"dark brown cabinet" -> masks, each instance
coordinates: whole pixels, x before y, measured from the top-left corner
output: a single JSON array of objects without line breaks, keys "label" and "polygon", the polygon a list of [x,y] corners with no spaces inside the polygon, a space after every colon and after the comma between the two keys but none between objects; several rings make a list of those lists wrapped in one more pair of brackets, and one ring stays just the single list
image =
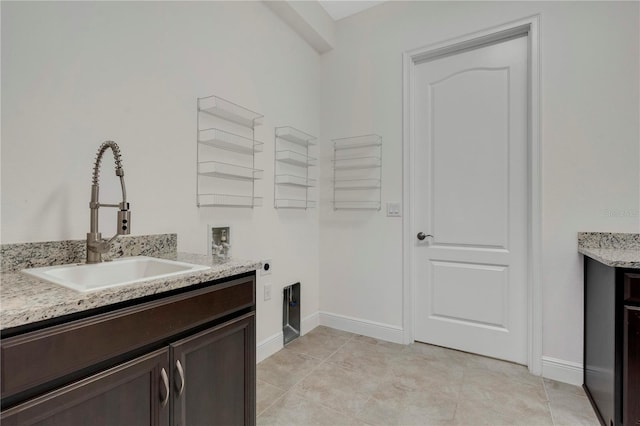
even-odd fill
[{"label": "dark brown cabinet", "polygon": [[169,352],[166,348],[138,358],[62,388],[3,412],[2,425],[9,426],[36,425],[40,426],[65,425],[71,426],[98,425],[145,425],[164,426],[169,424],[169,405],[164,402],[167,395],[165,385],[162,381],[162,371],[167,372],[169,364]]},{"label": "dark brown cabinet", "polygon": [[255,334],[253,316],[236,320],[223,326],[210,329],[172,344],[172,365],[174,369],[174,401],[172,419],[173,426],[206,425],[237,425],[250,424],[255,415],[255,405],[246,404],[245,401],[255,401],[255,369],[250,363],[255,363],[255,356],[239,356],[237,355],[255,351],[255,346],[252,336]]},{"label": "dark brown cabinet", "polygon": [[624,398],[623,402],[624,412],[623,425],[640,425],[640,307],[625,306],[624,323],[624,352],[623,369],[624,373],[623,382],[623,392]]},{"label": "dark brown cabinet", "polygon": [[640,275],[637,270],[611,267],[585,256],[584,337],[584,388],[602,424],[606,426],[640,425]]},{"label": "dark brown cabinet", "polygon": [[97,315],[4,338],[0,343],[2,359],[2,393],[3,409],[0,420],[3,425],[149,425],[158,426],[181,425],[255,425],[255,273],[246,276],[230,278],[179,293]]}]

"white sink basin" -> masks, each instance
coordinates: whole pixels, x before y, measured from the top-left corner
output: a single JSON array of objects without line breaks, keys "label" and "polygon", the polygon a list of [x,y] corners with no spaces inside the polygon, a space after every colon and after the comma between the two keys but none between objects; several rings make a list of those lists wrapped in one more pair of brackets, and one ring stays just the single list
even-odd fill
[{"label": "white sink basin", "polygon": [[147,280],[176,276],[182,274],[207,270],[211,267],[143,256],[119,258],[113,261],[94,264],[72,264],[28,269],[24,269],[20,272],[60,285],[82,292],[87,292],[130,284]]}]

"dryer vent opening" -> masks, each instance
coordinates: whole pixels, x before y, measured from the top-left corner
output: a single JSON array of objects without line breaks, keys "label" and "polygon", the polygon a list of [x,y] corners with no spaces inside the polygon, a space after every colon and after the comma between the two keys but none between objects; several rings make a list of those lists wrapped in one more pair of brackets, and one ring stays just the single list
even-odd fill
[{"label": "dryer vent opening", "polygon": [[283,327],[284,345],[286,345],[300,336],[300,283],[296,283],[283,288]]}]

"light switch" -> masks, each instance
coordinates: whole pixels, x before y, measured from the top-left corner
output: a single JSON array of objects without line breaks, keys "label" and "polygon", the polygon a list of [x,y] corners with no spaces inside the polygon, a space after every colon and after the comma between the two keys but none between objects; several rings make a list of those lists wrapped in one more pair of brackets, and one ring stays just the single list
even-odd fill
[{"label": "light switch", "polygon": [[397,202],[390,202],[388,203],[387,204],[387,216],[390,217],[401,217],[401,203]]}]

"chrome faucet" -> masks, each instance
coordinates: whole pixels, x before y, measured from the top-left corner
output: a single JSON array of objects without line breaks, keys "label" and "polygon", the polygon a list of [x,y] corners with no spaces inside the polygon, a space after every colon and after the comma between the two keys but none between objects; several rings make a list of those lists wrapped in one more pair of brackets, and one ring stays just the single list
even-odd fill
[{"label": "chrome faucet", "polygon": [[[108,251],[113,240],[119,235],[126,235],[130,234],[130,217],[129,204],[126,200],[126,192],[124,180],[124,171],[122,167],[120,149],[116,143],[112,141],[107,141],[102,143],[96,156],[93,171],[91,191],[90,212],[90,231],[87,235],[86,260],[87,263],[97,263],[102,262],[102,255]],[[99,170],[101,165],[102,157],[107,148],[112,148],[115,164],[115,173],[120,179],[122,194],[122,201],[118,204],[101,204],[99,201]],[[99,207],[112,207],[119,208],[117,216],[117,233],[110,240],[103,240],[98,229]]]}]

